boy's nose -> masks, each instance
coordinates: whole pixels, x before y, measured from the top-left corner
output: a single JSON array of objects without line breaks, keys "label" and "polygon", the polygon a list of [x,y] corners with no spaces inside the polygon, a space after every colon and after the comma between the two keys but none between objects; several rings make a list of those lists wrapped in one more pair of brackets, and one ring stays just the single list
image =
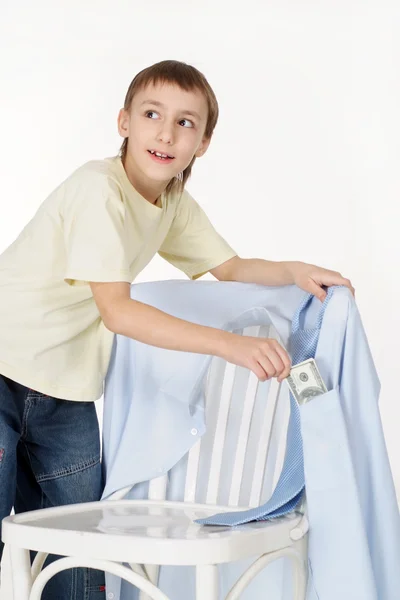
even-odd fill
[{"label": "boy's nose", "polygon": [[165,144],[171,144],[173,141],[173,136],[172,127],[164,126],[162,130],[159,133],[158,137],[158,141]]}]

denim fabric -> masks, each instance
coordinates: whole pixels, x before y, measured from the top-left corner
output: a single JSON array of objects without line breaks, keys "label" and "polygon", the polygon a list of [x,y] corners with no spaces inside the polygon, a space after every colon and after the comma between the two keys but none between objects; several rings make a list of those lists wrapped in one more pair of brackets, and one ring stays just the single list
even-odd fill
[{"label": "denim fabric", "polygon": [[[13,506],[16,513],[54,506],[100,500],[103,489],[103,484],[100,460],[100,444],[99,427],[94,403],[62,400],[47,396],[0,375],[0,520],[9,515]],[[46,586],[42,596],[42,600],[105,600],[104,572],[82,568],[67,570],[55,576]],[[46,564],[60,557],[50,556]],[[0,542],[0,559],[4,543]]]}]

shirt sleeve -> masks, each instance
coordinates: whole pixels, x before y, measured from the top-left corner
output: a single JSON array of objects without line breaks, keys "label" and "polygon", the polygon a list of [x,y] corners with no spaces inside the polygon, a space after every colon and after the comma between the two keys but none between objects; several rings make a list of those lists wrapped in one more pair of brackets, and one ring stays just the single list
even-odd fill
[{"label": "shirt sleeve", "polygon": [[182,271],[191,279],[196,279],[223,263],[237,255],[237,254],[214,228],[204,211],[185,189],[180,199],[175,216],[170,229],[158,252],[160,256]]},{"label": "shirt sleeve", "polygon": [[64,206],[64,237],[66,257],[65,264],[64,281],[70,285],[84,285],[91,281],[102,282],[125,281],[131,283],[127,240],[128,238],[125,226],[125,205],[117,184],[106,175],[101,173],[90,172],[84,174],[76,181],[71,182],[66,192],[67,196]]}]

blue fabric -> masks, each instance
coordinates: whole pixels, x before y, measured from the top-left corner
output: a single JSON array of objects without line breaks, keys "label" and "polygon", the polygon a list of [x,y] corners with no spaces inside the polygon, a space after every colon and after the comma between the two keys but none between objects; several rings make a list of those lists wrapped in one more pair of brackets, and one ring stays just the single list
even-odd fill
[{"label": "blue fabric", "polygon": [[[116,335],[112,351],[110,365],[105,381],[103,429],[103,462],[106,472],[106,480],[103,498],[107,498],[116,490],[166,474],[190,449],[206,431],[202,383],[212,357],[191,353],[183,353],[154,347],[120,335]],[[304,292],[296,287],[270,287],[230,282],[172,280],[131,285],[131,297],[180,318],[221,329],[234,330],[253,325],[273,324],[279,333],[285,346],[289,344],[293,315],[304,297]],[[135,457],[134,463],[129,457]]]},{"label": "blue fabric", "polygon": [[[271,498],[264,505],[245,511],[234,511],[216,514],[204,519],[197,519],[197,523],[205,525],[217,525],[234,526],[253,521],[269,520],[289,513],[293,511],[302,498],[305,487],[302,437],[301,432],[299,404],[290,392],[290,417],[288,426],[285,458],[281,474]],[[301,329],[300,322],[304,311],[310,303],[313,297],[312,295],[306,296],[293,317],[291,343],[292,364],[297,364],[308,359],[315,357],[320,329],[326,307],[333,293],[333,288],[329,288],[327,295],[318,316],[315,327],[308,329]]]},{"label": "blue fabric", "polygon": [[[379,414],[378,402],[380,387],[359,314],[353,298],[347,289],[335,289],[319,325],[321,303],[295,287],[269,287],[228,282],[189,281],[169,281],[131,286],[131,296],[176,316],[205,325],[233,330],[253,325],[273,324],[284,346],[289,348],[296,311],[305,302],[299,318],[298,332],[319,329],[315,358],[329,392],[299,407],[304,459],[304,470],[310,526],[309,549],[309,586],[306,600],[395,600],[400,588],[400,525],[399,512]],[[130,498],[146,498],[148,480],[168,472],[168,500],[178,500],[183,498],[186,453],[205,431],[202,383],[211,357],[159,349],[116,335],[105,391],[103,451],[106,465],[106,486],[104,498],[121,488],[131,485]],[[264,600],[268,588],[268,600],[292,600],[291,571],[285,562],[277,561],[261,573],[241,596],[242,600]],[[175,600],[194,599],[194,569],[187,567],[161,567],[159,588]],[[219,566],[221,598],[227,594],[232,584],[250,564],[251,560]],[[137,600],[137,590],[116,578],[107,577],[107,591],[114,593],[115,600]],[[271,478],[267,468],[261,502],[267,501],[271,494],[268,483]],[[226,498],[222,484],[221,499]],[[196,501],[204,501],[200,494]]]}]

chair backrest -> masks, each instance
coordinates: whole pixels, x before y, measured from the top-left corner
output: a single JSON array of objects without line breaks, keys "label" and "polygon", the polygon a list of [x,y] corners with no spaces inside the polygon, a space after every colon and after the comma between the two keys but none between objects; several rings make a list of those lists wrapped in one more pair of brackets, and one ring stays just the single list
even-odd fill
[{"label": "chair backrest", "polygon": [[[154,500],[177,499],[186,501],[234,507],[252,507],[264,502],[270,497],[282,468],[286,443],[286,433],[289,414],[289,394],[286,384],[278,385],[276,378],[263,383],[249,370],[229,363],[214,356],[205,379],[206,419],[207,431],[182,460],[165,476],[152,480],[149,484],[148,498]],[[276,330],[269,326],[255,326],[234,332],[244,335],[278,338]],[[181,491],[179,499],[172,490],[179,478]]]},{"label": "chair backrest", "polygon": [[[247,369],[233,365],[215,356],[211,361],[205,381],[206,432],[183,458],[164,476],[151,480],[148,485],[148,500],[174,500],[237,507],[253,507],[269,500],[282,469],[286,446],[286,434],[290,411],[289,392],[286,384],[279,385],[275,379],[261,383],[255,375]],[[239,334],[279,339],[276,330],[271,326],[262,325],[234,331]],[[158,580],[160,568],[156,565],[144,565],[146,576],[156,585]],[[160,535],[167,527],[163,524],[158,527],[148,527],[148,535]],[[112,495],[113,499],[123,498],[130,488],[125,488]],[[142,591],[139,595],[140,600],[150,600]],[[197,535],[198,526],[193,526],[193,536]],[[157,514],[157,507],[153,507],[152,512]]]}]

